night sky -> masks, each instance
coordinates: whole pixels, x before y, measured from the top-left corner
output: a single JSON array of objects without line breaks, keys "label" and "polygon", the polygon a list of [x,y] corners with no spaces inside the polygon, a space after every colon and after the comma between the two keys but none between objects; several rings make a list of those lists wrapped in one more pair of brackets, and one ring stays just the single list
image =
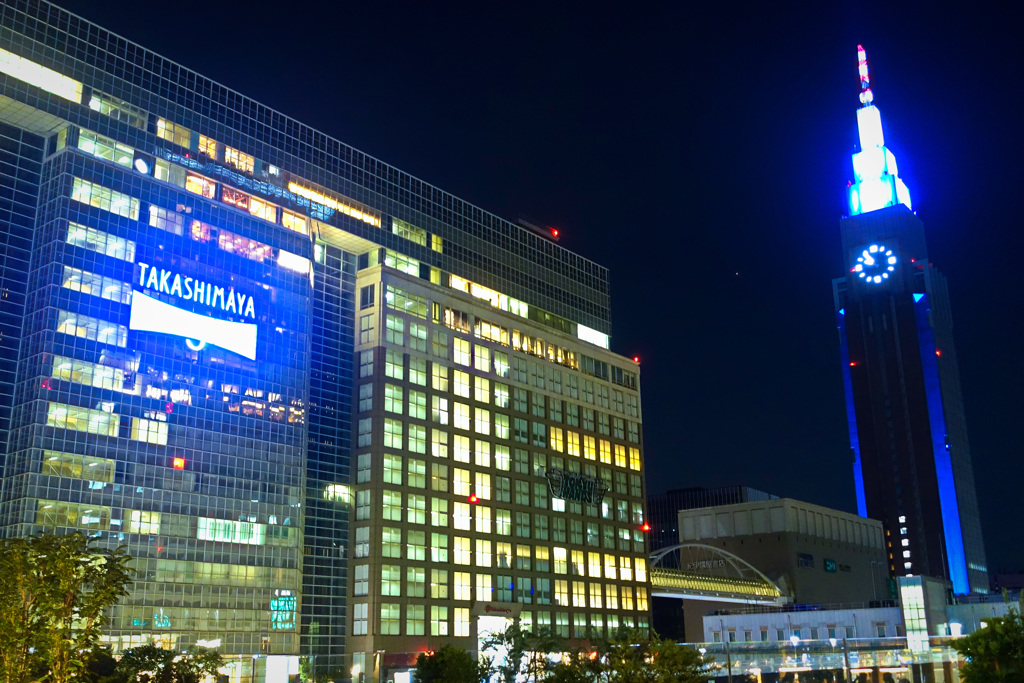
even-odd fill
[{"label": "night sky", "polygon": [[699,7],[551,3],[261,3],[59,0],[66,8],[498,215],[558,226],[564,246],[611,268],[614,351],[641,359],[648,490],[738,483],[852,512],[854,497],[830,280],[843,274],[839,227],[856,139],[856,45],[864,43],[886,135],[928,234],[931,259],[949,278],[961,372],[990,570],[1024,569],[1020,496],[1024,462],[1020,441],[1024,366],[1020,348],[1022,221],[1015,206],[1022,192],[1022,99],[1024,55],[1018,20],[969,3],[802,3],[693,3]]}]

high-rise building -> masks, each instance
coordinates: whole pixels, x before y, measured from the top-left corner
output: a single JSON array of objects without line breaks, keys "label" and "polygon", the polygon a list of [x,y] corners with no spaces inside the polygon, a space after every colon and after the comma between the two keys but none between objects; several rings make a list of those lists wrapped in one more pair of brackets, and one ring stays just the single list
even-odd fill
[{"label": "high-rise building", "polygon": [[861,151],[852,156],[856,181],[848,187],[849,215],[840,221],[846,276],[833,281],[859,514],[884,522],[891,575],[933,575],[950,581],[956,593],[987,591],[989,585],[957,363],[946,279],[928,258],[923,224],[913,212],[909,191],[898,175],[895,159],[884,143],[879,111],[874,105],[864,50],[859,45],[861,102],[857,115]]},{"label": "high-rise building", "polygon": [[0,7],[0,457],[0,534],[82,530],[107,545],[126,544],[139,572],[129,594],[113,612],[105,638],[116,652],[151,640],[176,649],[205,643],[227,656],[235,680],[283,680],[305,658],[314,678],[334,678],[407,665],[418,651],[449,641],[468,650],[510,618],[572,636],[649,623],[638,365],[610,352],[608,270],[560,247],[545,231],[512,224],[42,0],[13,0]]}]

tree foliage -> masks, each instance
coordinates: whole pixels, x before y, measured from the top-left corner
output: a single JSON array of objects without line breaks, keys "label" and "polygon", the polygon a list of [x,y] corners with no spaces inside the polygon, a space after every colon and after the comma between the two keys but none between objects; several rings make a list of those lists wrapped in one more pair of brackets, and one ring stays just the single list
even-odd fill
[{"label": "tree foliage", "polygon": [[618,635],[603,644],[596,658],[603,664],[596,680],[609,683],[703,683],[715,675],[710,666],[713,660],[704,658],[694,649],[682,646],[674,641],[653,635],[647,637],[644,633],[635,631],[621,631]]},{"label": "tree foliage", "polygon": [[1020,609],[1011,609],[1006,616],[989,619],[985,628],[980,629],[969,635],[954,641],[951,645],[965,658],[966,663],[960,667],[960,673],[965,683],[1006,683],[1024,681],[1024,615]]},{"label": "tree foliage", "polygon": [[[490,669],[502,683],[529,683],[542,680],[546,683],[702,683],[715,676],[711,658],[704,658],[695,650],[656,636],[648,636],[645,632],[624,630],[609,640],[596,638],[573,644],[545,629],[533,634],[513,625],[504,632],[486,639],[482,651],[491,662]],[[563,653],[561,662],[552,662],[548,653]],[[508,653],[504,660],[494,655]]]},{"label": "tree foliage", "polygon": [[415,683],[479,683],[487,677],[488,671],[465,650],[448,645],[444,645],[439,651],[427,653],[419,653],[413,675]]},{"label": "tree foliage", "polygon": [[123,548],[111,549],[96,548],[85,534],[76,533],[67,535],[46,534],[27,538],[0,539],[0,683],[22,683],[34,679],[45,679],[50,683],[66,683],[86,667],[89,656],[96,647],[102,629],[104,612],[126,594],[132,571],[128,567],[129,558]]},{"label": "tree foliage", "polygon": [[149,644],[126,650],[118,663],[118,671],[127,683],[199,683],[207,676],[215,676],[219,667],[223,664],[222,658],[216,650],[199,647],[180,653]]},{"label": "tree foliage", "polygon": [[491,671],[501,683],[530,683],[544,678],[546,674],[554,668],[554,663],[547,657],[550,652],[562,652],[565,648],[565,641],[548,629],[540,629],[534,633],[523,629],[517,624],[513,624],[502,633],[494,633],[484,640],[481,650],[482,657],[487,660]]}]

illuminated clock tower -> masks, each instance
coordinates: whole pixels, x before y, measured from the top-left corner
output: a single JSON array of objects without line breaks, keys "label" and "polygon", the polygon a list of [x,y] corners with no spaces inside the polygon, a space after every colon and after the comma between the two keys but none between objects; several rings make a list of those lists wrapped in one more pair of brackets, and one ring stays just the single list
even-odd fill
[{"label": "illuminated clock tower", "polygon": [[857,117],[861,151],[853,155],[855,181],[848,187],[849,215],[840,221],[846,276],[833,281],[859,515],[880,520],[885,524],[890,575],[933,575],[950,581],[956,593],[987,592],[989,585],[954,342],[946,279],[928,259],[923,223],[913,213],[909,190],[898,175],[895,157],[885,146],[879,110],[873,104],[865,52],[858,46],[861,93]]}]

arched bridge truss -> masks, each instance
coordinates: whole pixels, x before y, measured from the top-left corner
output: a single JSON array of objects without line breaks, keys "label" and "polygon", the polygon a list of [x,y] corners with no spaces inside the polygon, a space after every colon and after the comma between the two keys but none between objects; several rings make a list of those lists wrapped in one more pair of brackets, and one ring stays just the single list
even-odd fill
[{"label": "arched bridge truss", "polygon": [[656,597],[671,597],[739,603],[770,604],[783,604],[789,600],[774,582],[743,559],[722,549],[702,544],[687,543],[675,545],[657,550],[650,555],[650,576],[652,595]]}]

